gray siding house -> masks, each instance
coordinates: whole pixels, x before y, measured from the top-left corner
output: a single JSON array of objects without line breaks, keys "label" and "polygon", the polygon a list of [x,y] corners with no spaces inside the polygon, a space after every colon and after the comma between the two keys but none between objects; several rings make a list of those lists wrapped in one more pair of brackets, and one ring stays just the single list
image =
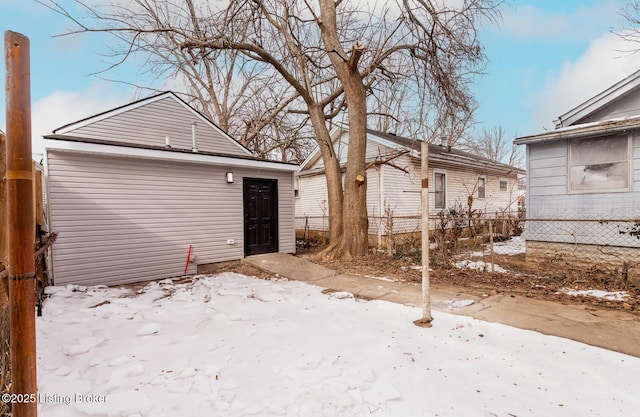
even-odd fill
[{"label": "gray siding house", "polygon": [[293,177],[297,165],[259,159],[214,124],[170,91],[120,107],[59,128],[45,138],[45,165],[48,178],[48,207],[51,230],[59,234],[52,251],[51,273],[55,284],[111,285],[172,277],[206,271],[216,263],[237,260],[249,255],[270,252],[295,253]]},{"label": "gray siding house", "polygon": [[559,117],[556,121],[556,129],[539,134],[517,138],[514,143],[526,145],[527,175],[527,217],[534,219],[552,219],[565,221],[546,224],[540,221],[528,223],[526,235],[527,257],[535,260],[561,256],[586,265],[597,263],[619,268],[623,262],[636,261],[640,254],[640,240],[620,232],[626,226],[615,222],[589,225],[578,221],[607,219],[620,220],[640,217],[640,70]]}]

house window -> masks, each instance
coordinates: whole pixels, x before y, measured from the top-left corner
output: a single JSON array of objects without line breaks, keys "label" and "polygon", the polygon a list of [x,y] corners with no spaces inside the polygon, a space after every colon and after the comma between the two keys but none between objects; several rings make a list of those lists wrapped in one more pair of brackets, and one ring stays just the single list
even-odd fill
[{"label": "house window", "polygon": [[499,190],[502,191],[508,191],[508,180],[504,178],[501,178],[499,181]]},{"label": "house window", "polygon": [[446,208],[446,172],[438,171],[434,171],[434,203],[436,209],[442,209]]},{"label": "house window", "polygon": [[622,190],[628,190],[630,186],[630,180],[629,175],[630,171],[629,144],[630,140],[628,135],[610,137],[576,140],[569,142],[569,156],[570,160],[569,179],[569,191],[576,192],[588,192]]},{"label": "house window", "polygon": [[486,192],[486,179],[483,177],[478,177],[477,184],[477,193],[478,191],[477,197],[482,199],[485,198]]}]

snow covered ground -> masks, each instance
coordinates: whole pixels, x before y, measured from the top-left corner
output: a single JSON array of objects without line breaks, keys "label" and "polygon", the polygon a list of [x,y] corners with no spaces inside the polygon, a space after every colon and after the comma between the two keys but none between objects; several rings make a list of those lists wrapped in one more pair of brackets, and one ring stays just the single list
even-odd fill
[{"label": "snow covered ground", "polygon": [[38,357],[39,415],[44,417],[63,416],[421,416],[636,416],[640,401],[637,391],[640,359],[539,333],[437,312],[431,329],[419,328],[411,322],[421,317],[421,310],[387,302],[358,300],[344,293],[324,294],[320,288],[293,281],[266,281],[231,273],[198,277],[179,284],[168,280],[150,284],[136,292],[127,289],[52,287],[41,318],[37,322]]},{"label": "snow covered ground", "polygon": [[[470,269],[476,271],[484,272],[488,272],[492,271],[491,263],[482,261],[462,260],[464,261],[455,262],[454,264],[457,268],[464,269]],[[493,264],[493,272],[504,273],[509,272],[503,268],[496,264]]]},{"label": "snow covered ground", "polygon": [[575,296],[586,296],[605,299],[611,301],[625,301],[629,294],[625,291],[615,291],[611,292],[600,290],[577,290],[569,288],[562,288],[560,291],[568,295]]}]

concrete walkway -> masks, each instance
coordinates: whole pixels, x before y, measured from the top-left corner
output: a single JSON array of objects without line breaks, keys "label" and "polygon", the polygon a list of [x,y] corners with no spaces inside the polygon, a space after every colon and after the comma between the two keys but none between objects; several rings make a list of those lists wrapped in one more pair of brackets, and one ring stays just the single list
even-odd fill
[{"label": "concrete walkway", "polygon": [[[506,294],[489,295],[481,297],[467,293],[461,288],[433,286],[430,291],[432,308],[437,311],[472,317],[486,321],[500,323],[545,334],[562,337],[635,356],[640,358],[640,318],[632,314],[608,310],[587,311],[584,306],[563,304],[559,302],[538,300]],[[242,262],[265,272],[290,279],[302,281],[325,288],[337,291],[346,291],[363,298],[383,300],[418,307],[422,306],[421,286],[417,284],[391,281],[348,274],[342,274],[299,257],[280,253],[273,253],[245,258]]]}]

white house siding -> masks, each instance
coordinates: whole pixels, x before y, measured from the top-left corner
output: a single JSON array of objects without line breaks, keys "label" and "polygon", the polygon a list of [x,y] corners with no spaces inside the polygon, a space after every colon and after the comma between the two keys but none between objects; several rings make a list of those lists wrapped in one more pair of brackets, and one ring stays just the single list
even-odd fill
[{"label": "white house siding", "polygon": [[[421,209],[421,178],[420,161],[405,154],[393,160],[393,164],[407,172],[390,165],[380,165],[369,169],[367,173],[367,209],[370,217],[369,234],[376,235],[379,230],[385,235],[384,228],[376,218],[384,215],[386,209],[391,209],[395,218],[394,231],[398,233],[419,231]],[[447,172],[446,203],[447,209],[459,204],[466,210],[469,193],[474,195],[473,208],[485,212],[494,212],[517,207],[517,182],[515,176],[508,177],[508,191],[499,191],[499,178],[505,178],[494,174],[486,174],[486,196],[483,200],[476,197],[475,185],[480,171],[471,171],[448,167],[441,164],[431,164],[429,171],[430,185],[433,184],[433,169]],[[328,204],[325,178],[323,174],[317,175],[299,177],[299,196],[296,200],[297,229],[303,229],[307,224],[310,230],[325,230],[329,227],[326,220],[321,218],[328,215]],[[430,212],[433,216],[439,211],[435,209],[433,195],[430,195]]]},{"label": "white house siding", "polygon": [[319,175],[307,176],[298,178],[298,195],[295,199],[296,228],[303,229],[308,226],[310,230],[328,230],[327,219],[323,220],[323,216],[328,216],[328,202],[325,176],[321,174]]},{"label": "white house siding", "polygon": [[123,142],[122,143],[155,146],[165,146],[165,136],[170,136],[171,147],[192,150],[192,123],[196,122],[196,135],[197,147],[201,151],[243,156],[251,154],[233,140],[171,96],[160,99],[126,111],[121,113],[115,113],[110,116],[71,130],[62,130],[62,134],[99,140]]},{"label": "white house siding", "polygon": [[[472,208],[484,212],[494,212],[517,207],[517,184],[515,176],[510,177],[491,174],[484,174],[480,171],[472,171],[471,168],[463,169],[438,163],[430,163],[429,170],[430,202],[430,213],[434,214],[442,209],[435,209],[434,188],[434,171],[446,173],[446,208],[462,205],[466,210],[469,194],[474,197]],[[403,155],[393,163],[408,170],[408,174],[391,166],[385,166],[384,185],[384,198],[392,207],[396,216],[418,216],[421,212],[421,170],[419,161],[407,155]],[[486,177],[486,191],[485,198],[477,198],[476,182],[479,175]],[[508,191],[499,191],[499,178],[508,178]]]},{"label": "white house siding", "polygon": [[633,158],[632,166],[633,172],[633,189],[636,193],[640,193],[640,132],[636,131],[634,133],[632,154]]},{"label": "white house siding", "polygon": [[[221,166],[63,152],[49,150],[47,159],[49,179],[50,215],[51,230],[59,234],[53,249],[53,271],[56,284],[79,283],[90,285],[106,284],[110,285],[183,275],[189,244],[198,264],[241,259],[244,253],[243,221],[242,176],[278,179],[280,252],[294,252],[292,174],[273,171],[258,172],[234,167],[235,183],[226,183],[225,172],[230,170]],[[188,273],[196,272],[196,263],[189,263]],[[228,239],[233,239],[235,244],[228,244]]]}]

